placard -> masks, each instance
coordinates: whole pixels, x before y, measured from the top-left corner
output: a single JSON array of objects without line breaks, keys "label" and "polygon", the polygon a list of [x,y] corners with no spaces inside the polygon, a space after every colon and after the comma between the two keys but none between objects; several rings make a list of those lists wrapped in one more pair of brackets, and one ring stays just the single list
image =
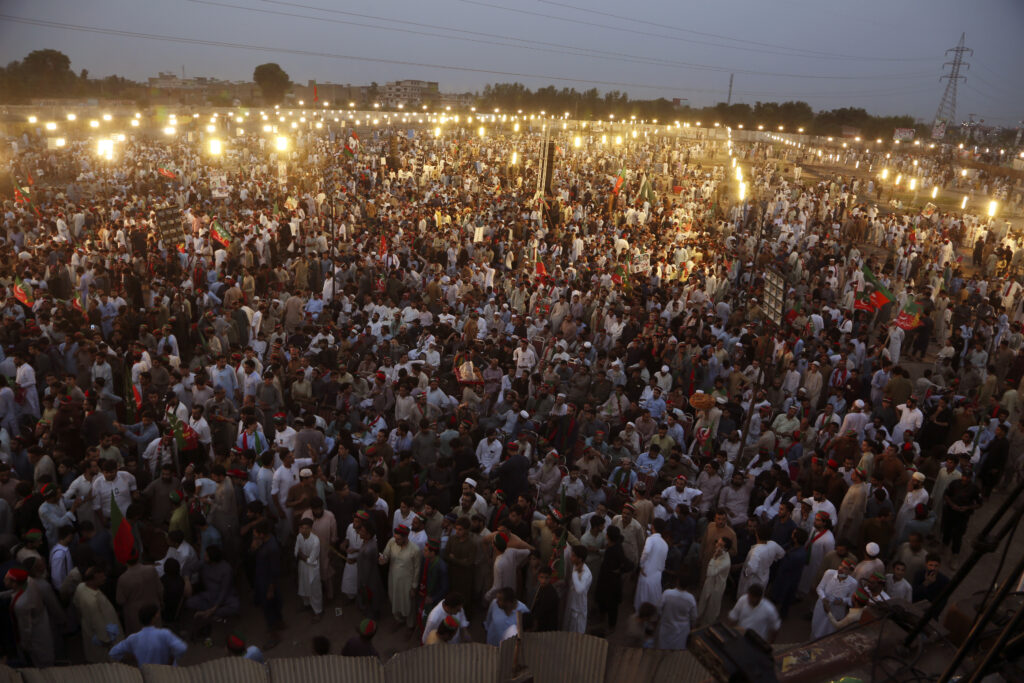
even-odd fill
[{"label": "placard", "polygon": [[181,209],[175,206],[167,206],[155,209],[155,217],[157,229],[161,240],[167,246],[176,246],[185,242]]}]

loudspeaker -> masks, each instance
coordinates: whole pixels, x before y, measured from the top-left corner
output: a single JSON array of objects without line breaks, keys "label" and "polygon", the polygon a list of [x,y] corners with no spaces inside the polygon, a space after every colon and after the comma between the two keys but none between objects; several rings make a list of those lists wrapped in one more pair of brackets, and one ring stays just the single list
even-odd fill
[{"label": "loudspeaker", "polygon": [[554,158],[555,156],[555,145],[554,141],[548,141],[543,148],[541,165],[542,173],[542,191],[545,196],[549,195],[551,191]]}]

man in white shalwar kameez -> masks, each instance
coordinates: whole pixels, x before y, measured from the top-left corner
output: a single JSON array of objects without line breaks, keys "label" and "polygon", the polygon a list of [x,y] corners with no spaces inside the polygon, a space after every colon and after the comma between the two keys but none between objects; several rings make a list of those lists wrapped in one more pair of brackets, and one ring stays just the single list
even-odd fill
[{"label": "man in white shalwar kameez", "polygon": [[676,588],[671,588],[664,591],[661,602],[662,606],[658,629],[658,648],[668,650],[685,650],[691,627],[697,623],[698,613],[696,598],[686,588],[685,579],[681,578]]},{"label": "man in white shalwar kameez", "polygon": [[570,555],[570,561],[572,568],[567,581],[568,586],[563,630],[579,633],[585,633],[587,629],[588,613],[588,592],[594,577],[585,562],[587,551],[586,546],[577,545],[572,548]]},{"label": "man in white shalwar kameez", "polygon": [[638,611],[643,603],[648,602],[659,608],[663,592],[661,582],[668,551],[668,545],[661,535],[665,524],[664,520],[657,518],[652,523],[654,532],[645,542],[640,561],[640,575],[637,585],[634,602],[634,609]]},{"label": "man in white shalwar kameez", "polygon": [[756,532],[757,542],[749,551],[741,571],[737,592],[738,595],[746,594],[748,587],[755,583],[765,587],[768,583],[771,566],[785,556],[785,550],[778,544],[770,539],[771,527],[766,525],[759,525]]},{"label": "man in white shalwar kameez", "polygon": [[345,534],[347,545],[345,556],[345,563],[341,581],[341,593],[350,600],[354,599],[358,590],[358,579],[357,558],[363,542],[358,533],[356,525],[358,522],[354,521],[348,525]]},{"label": "man in white shalwar kameez", "polygon": [[304,606],[311,606],[314,613],[314,618],[320,620],[323,610],[322,590],[320,572],[320,539],[312,533],[313,521],[310,517],[305,517],[300,521],[299,532],[296,537],[294,552],[295,556],[298,560],[298,594],[302,599]]},{"label": "man in white shalwar kameez", "polygon": [[835,549],[835,539],[831,529],[831,523],[828,513],[819,512],[814,516],[813,529],[808,544],[809,561],[802,574],[800,583],[798,587],[798,595],[805,595],[815,588],[815,583],[825,555]]},{"label": "man in white shalwar kameez", "polygon": [[837,620],[841,620],[848,610],[850,598],[859,586],[858,582],[850,576],[854,565],[848,560],[844,560],[838,569],[831,569],[825,571],[816,589],[818,600],[815,605],[812,618],[812,639],[818,639],[835,632],[836,628],[828,617],[829,612]]}]

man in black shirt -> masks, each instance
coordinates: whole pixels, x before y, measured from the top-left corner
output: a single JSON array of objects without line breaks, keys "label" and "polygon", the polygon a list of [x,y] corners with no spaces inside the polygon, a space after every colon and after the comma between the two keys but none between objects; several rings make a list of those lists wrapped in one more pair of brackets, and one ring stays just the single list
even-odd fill
[{"label": "man in black shirt", "polygon": [[958,555],[960,551],[963,537],[966,532],[971,514],[982,505],[982,497],[980,488],[972,479],[973,467],[968,461],[961,466],[961,478],[953,480],[948,484],[943,497],[943,513],[941,519],[941,530],[942,542],[944,546],[950,546],[954,556]]}]

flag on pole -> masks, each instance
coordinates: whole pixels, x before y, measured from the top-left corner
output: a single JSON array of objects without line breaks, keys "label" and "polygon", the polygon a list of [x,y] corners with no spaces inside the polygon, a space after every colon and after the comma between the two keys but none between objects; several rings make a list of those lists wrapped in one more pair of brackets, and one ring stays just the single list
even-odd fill
[{"label": "flag on pole", "polygon": [[871,297],[867,291],[861,291],[856,294],[854,305],[855,310],[861,310],[871,312],[875,311],[876,309]]},{"label": "flag on pole", "polygon": [[175,413],[173,407],[168,407],[166,414],[166,418],[171,427],[179,451],[194,449],[198,444],[198,440],[196,432],[190,426],[179,419]]},{"label": "flag on pole", "polygon": [[621,168],[616,180],[613,190],[613,194],[617,196],[619,193],[625,181],[624,171]]},{"label": "flag on pole", "polygon": [[869,295],[872,303],[876,309],[880,309],[886,304],[895,300],[893,295],[871,271],[867,266],[864,266],[862,271],[866,280],[874,286],[874,291]]},{"label": "flag on pole", "polygon": [[12,289],[13,289],[14,298],[27,307],[31,308],[34,304],[34,300],[31,286],[26,284],[20,277],[16,275],[14,281]]},{"label": "flag on pole", "polygon": [[34,180],[32,177],[30,172],[26,171],[28,185],[30,186],[34,185]]},{"label": "flag on pole", "polygon": [[176,180],[176,174],[166,168],[160,167],[158,170],[158,174],[171,180]]},{"label": "flag on pole", "polygon": [[387,242],[386,237],[382,232],[380,239],[380,254],[383,255],[387,254]]},{"label": "flag on pole", "polygon": [[86,298],[83,292],[79,292],[79,294],[73,298],[72,302],[72,306],[77,310],[84,313],[87,307]]},{"label": "flag on pole", "polygon": [[612,275],[612,281],[616,284],[621,286],[628,284],[628,273],[625,268],[625,267],[620,264],[614,268]]},{"label": "flag on pole", "polygon": [[547,273],[545,264],[541,261],[537,260],[535,264],[535,271],[538,276],[542,277],[547,277]]},{"label": "flag on pole", "polygon": [[636,203],[641,201],[649,203],[653,206],[656,200],[656,196],[645,173],[634,201]]},{"label": "flag on pole", "polygon": [[141,410],[142,404],[142,396],[138,389],[132,381],[130,370],[125,372],[125,405],[126,423],[133,424],[136,422],[136,417]]},{"label": "flag on pole", "polygon": [[212,238],[221,244],[226,248],[230,247],[231,241],[231,235],[218,221],[214,221],[211,226],[210,234]]},{"label": "flag on pole", "polygon": [[351,159],[355,157],[355,153],[351,147],[347,143],[343,149],[343,154],[347,157],[345,158]]},{"label": "flag on pole", "polygon": [[911,330],[921,325],[921,315],[922,307],[915,302],[907,302],[895,320],[894,324],[904,330]]},{"label": "flag on pole", "polygon": [[110,532],[112,540],[114,554],[116,561],[123,564],[133,557],[135,553],[135,542],[130,523],[125,519],[112,491],[110,505]]}]

